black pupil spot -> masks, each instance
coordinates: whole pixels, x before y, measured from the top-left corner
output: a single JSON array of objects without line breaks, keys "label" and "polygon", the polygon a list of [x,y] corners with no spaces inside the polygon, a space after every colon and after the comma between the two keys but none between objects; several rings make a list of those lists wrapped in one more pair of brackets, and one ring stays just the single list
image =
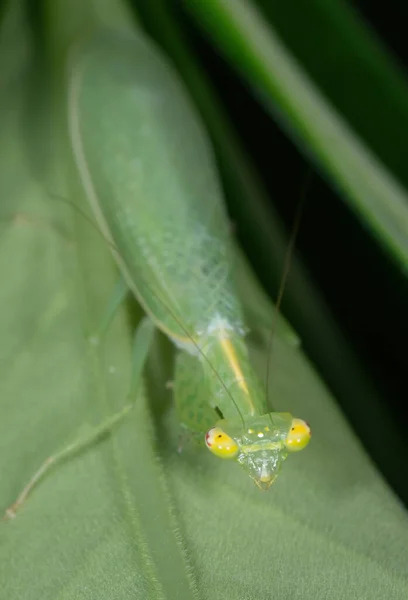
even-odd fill
[{"label": "black pupil spot", "polygon": [[294,428],[293,426],[291,429],[292,431],[296,429]]},{"label": "black pupil spot", "polygon": [[219,433],[218,438],[221,438],[222,436],[222,434],[220,434]]}]

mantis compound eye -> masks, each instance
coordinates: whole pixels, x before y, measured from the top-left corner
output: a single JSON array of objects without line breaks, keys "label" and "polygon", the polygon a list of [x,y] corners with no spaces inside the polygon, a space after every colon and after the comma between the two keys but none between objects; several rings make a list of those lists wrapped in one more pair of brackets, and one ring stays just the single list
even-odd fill
[{"label": "mantis compound eye", "polygon": [[214,427],[208,431],[205,437],[205,442],[208,449],[215,455],[221,458],[228,459],[232,459],[237,456],[239,449],[238,445],[233,438],[232,438],[219,427]]},{"label": "mantis compound eye", "polygon": [[293,452],[301,450],[305,448],[309,442],[311,438],[311,430],[307,423],[300,419],[294,418],[292,421],[291,428],[286,438],[285,443],[286,448],[290,451]]}]

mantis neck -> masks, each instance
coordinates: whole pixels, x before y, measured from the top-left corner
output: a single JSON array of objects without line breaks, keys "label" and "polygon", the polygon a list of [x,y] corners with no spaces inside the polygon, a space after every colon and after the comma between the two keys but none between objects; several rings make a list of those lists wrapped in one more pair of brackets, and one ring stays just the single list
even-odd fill
[{"label": "mantis neck", "polygon": [[210,396],[209,401],[214,408],[218,408],[225,419],[236,419],[242,417],[260,415],[265,414],[268,410],[264,391],[250,363],[247,348],[242,334],[220,322],[220,326],[213,328],[201,336],[199,343],[206,357],[199,357],[202,364],[209,389]]}]

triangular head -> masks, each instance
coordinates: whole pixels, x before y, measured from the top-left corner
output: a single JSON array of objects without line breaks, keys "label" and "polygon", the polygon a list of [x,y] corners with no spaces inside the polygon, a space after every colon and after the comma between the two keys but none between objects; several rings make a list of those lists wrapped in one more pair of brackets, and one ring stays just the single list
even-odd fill
[{"label": "triangular head", "polygon": [[245,418],[245,425],[242,421],[222,420],[207,432],[205,439],[206,446],[212,453],[221,458],[236,460],[247,472],[260,489],[268,489],[275,480],[280,470],[282,463],[287,457],[288,453],[299,451],[307,446],[311,437],[311,430],[307,423],[300,419],[294,418],[288,413],[276,413],[272,412],[261,416],[250,416]]}]

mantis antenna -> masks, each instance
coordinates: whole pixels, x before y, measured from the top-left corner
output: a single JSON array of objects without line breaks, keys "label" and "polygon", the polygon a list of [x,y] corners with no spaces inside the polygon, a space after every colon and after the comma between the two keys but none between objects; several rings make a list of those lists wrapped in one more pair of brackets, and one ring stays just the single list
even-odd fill
[{"label": "mantis antenna", "polygon": [[265,387],[266,398],[268,399],[269,382],[271,371],[273,347],[274,336],[276,331],[277,322],[289,274],[294,251],[295,245],[299,230],[307,194],[310,188],[313,172],[310,168],[308,168],[304,179],[301,185],[301,191],[300,198],[297,204],[293,225],[287,249],[285,253],[284,261],[282,271],[271,327],[268,345]]}]

